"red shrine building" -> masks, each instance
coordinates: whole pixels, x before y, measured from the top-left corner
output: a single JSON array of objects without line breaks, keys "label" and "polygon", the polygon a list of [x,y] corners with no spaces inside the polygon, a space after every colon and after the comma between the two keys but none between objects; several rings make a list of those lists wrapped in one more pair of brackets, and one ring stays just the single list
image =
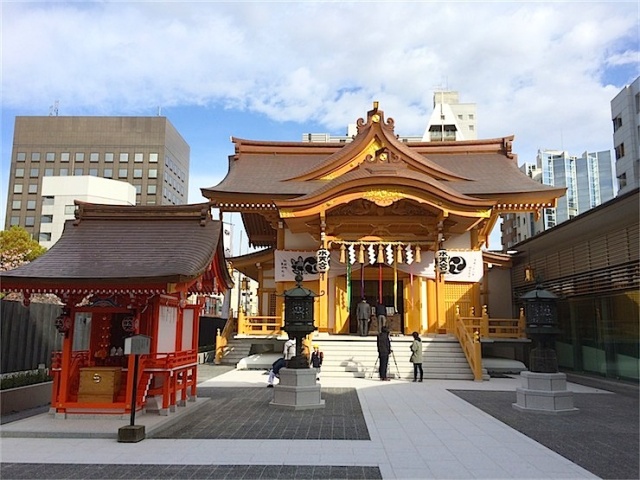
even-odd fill
[{"label": "red shrine building", "polygon": [[[66,222],[62,237],[52,248],[35,261],[8,272],[0,272],[3,292],[20,292],[27,306],[33,294],[54,294],[63,305],[62,313],[56,320],[56,327],[63,336],[62,351],[55,353],[52,364],[54,380],[51,404],[52,411],[61,416],[84,413],[125,414],[141,409],[166,415],[196,396],[199,319],[204,302],[203,294],[223,293],[233,286],[224,257],[222,223],[212,219],[210,203],[175,206],[113,206],[77,202],[76,218]],[[148,354],[126,354],[127,339],[134,336],[148,343]],[[131,397],[136,393],[135,406]]]}]

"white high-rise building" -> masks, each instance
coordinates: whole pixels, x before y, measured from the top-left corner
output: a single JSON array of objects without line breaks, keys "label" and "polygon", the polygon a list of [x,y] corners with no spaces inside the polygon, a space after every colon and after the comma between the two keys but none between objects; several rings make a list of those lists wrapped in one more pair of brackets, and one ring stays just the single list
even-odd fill
[{"label": "white high-rise building", "polygon": [[516,244],[572,218],[614,198],[616,193],[614,169],[610,151],[594,152],[585,152],[579,157],[562,150],[539,150],[536,159],[536,164],[525,163],[519,168],[522,172],[541,183],[566,188],[566,194],[558,199],[557,207],[545,209],[539,217],[531,213],[505,215],[502,228],[502,244],[507,249]]},{"label": "white high-rise building", "polygon": [[460,103],[458,92],[454,91],[443,91],[434,91],[433,104],[434,109],[423,136],[421,140],[425,142],[473,140],[477,139],[477,133],[476,104],[466,103]]},{"label": "white high-rise building", "polygon": [[[398,139],[406,143],[415,142],[477,140],[477,133],[476,104],[466,103],[459,103],[459,94],[455,91],[440,90],[433,93],[433,111],[423,135],[400,135]],[[345,135],[332,135],[328,133],[303,133],[302,142],[329,143],[349,143],[357,133],[357,124],[349,124]]]},{"label": "white high-rise building", "polygon": [[629,85],[623,88],[611,102],[611,111],[613,126],[613,139],[615,155],[615,164],[619,195],[628,192],[640,186],[639,176],[640,172],[640,76]]}]

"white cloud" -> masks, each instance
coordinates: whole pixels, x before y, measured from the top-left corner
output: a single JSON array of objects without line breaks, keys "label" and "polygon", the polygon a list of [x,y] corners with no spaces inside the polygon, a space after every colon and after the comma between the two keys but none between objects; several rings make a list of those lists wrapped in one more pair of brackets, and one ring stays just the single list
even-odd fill
[{"label": "white cloud", "polygon": [[[396,122],[397,132],[406,135],[422,134],[431,110],[433,90],[438,86],[460,91],[460,101],[478,104],[478,134],[482,139],[516,134],[515,150],[521,161],[532,160],[537,148],[562,148],[574,152],[613,149],[609,104],[620,88],[634,78],[611,78],[611,68],[638,64],[637,2],[232,2],[147,2],[2,3],[2,107],[22,114],[43,113],[57,99],[63,114],[138,114],[161,106],[212,105],[255,113],[279,121],[309,122],[339,132],[367,111],[375,99]],[[212,185],[216,182],[190,180],[191,185]]]},{"label": "white cloud", "polygon": [[594,89],[600,88],[598,71],[632,51],[618,43],[636,32],[637,5],[621,3],[459,3],[415,2],[365,3],[175,3],[102,3],[96,4],[32,3],[5,4],[3,20],[3,101],[9,106],[48,105],[55,98],[78,109],[105,110],[140,109],[155,105],[226,103],[260,111],[276,119],[303,121],[322,110],[326,124],[335,127],[351,120],[353,112],[334,113],[333,104],[342,100],[338,92],[346,86],[358,91],[358,101],[384,97],[404,107],[395,116],[415,117],[411,110],[427,111],[434,86],[447,82],[472,102],[489,105],[514,98],[524,85],[530,104],[543,94],[561,99],[571,86],[588,79]]}]

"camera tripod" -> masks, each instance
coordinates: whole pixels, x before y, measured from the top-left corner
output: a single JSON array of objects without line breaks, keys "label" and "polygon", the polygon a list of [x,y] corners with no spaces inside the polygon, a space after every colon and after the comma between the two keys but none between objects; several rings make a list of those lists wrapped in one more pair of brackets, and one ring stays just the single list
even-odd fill
[{"label": "camera tripod", "polygon": [[[398,379],[401,379],[401,377],[398,365],[393,351],[391,351],[391,356],[393,359],[394,364],[396,369]],[[376,370],[376,368],[378,365],[379,358],[376,358],[376,360],[372,370],[370,373],[369,378],[372,379],[373,375]]]}]

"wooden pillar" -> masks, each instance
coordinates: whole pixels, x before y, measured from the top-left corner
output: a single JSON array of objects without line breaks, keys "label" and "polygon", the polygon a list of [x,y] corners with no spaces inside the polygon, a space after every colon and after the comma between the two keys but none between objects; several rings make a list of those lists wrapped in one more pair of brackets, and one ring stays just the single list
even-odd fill
[{"label": "wooden pillar", "polygon": [[318,331],[323,332],[328,332],[328,327],[329,305],[327,291],[328,293],[328,274],[326,273],[321,274],[318,282],[319,288],[318,294],[325,292],[324,294],[318,297],[317,313],[318,325]]},{"label": "wooden pillar", "polygon": [[[285,289],[285,282],[276,282],[276,293],[277,297],[276,304],[276,314],[279,318],[283,318],[284,312],[284,305],[283,296]],[[277,249],[282,251],[285,247],[285,233],[283,220],[278,222],[277,237]]]},{"label": "wooden pillar", "polygon": [[[436,274],[435,284],[436,292],[436,306],[437,312],[436,316],[437,320],[437,328],[436,332],[446,329],[446,317],[445,294],[445,286],[444,275],[437,271]],[[445,332],[448,333],[453,333],[451,332]]]},{"label": "wooden pillar", "polygon": [[264,290],[263,284],[264,280],[263,275],[263,268],[260,262],[257,262],[256,264],[258,276],[257,280],[258,286],[256,293],[257,308],[257,312],[258,316],[263,316],[268,315],[267,310],[268,306],[265,308],[262,296],[263,296]]},{"label": "wooden pillar", "polygon": [[427,328],[428,332],[433,333],[437,333],[438,323],[437,295],[436,288],[436,281],[433,279],[426,279],[427,289],[427,311],[428,317],[427,319],[428,323]]},{"label": "wooden pillar", "polygon": [[[320,296],[318,297],[316,314],[318,331],[321,332],[328,332],[329,303],[328,298],[328,272],[320,273],[318,283],[318,293]],[[320,220],[320,248],[327,249],[328,244],[325,231],[326,225],[325,211],[321,211],[319,214]]]},{"label": "wooden pillar", "polygon": [[57,408],[62,407],[63,409],[68,400],[69,386],[73,383],[71,377],[72,353],[73,337],[75,325],[75,310],[68,304],[66,305],[70,310],[71,325],[69,330],[63,337],[60,380],[59,393],[57,400],[57,404],[53,404]]}]

